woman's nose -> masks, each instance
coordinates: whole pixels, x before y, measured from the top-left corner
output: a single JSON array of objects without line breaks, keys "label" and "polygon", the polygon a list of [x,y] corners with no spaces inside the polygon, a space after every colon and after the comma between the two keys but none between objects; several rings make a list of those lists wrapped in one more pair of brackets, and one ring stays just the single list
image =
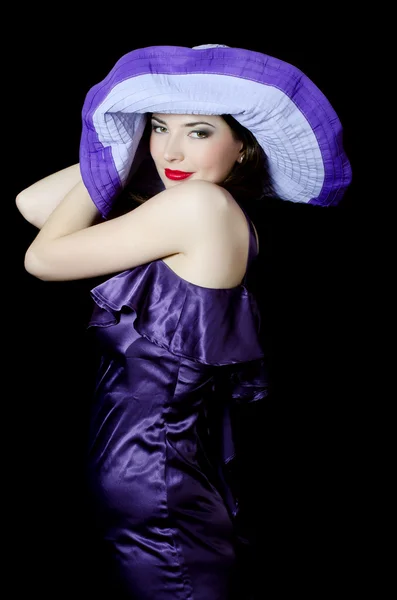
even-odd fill
[{"label": "woman's nose", "polygon": [[165,160],[170,161],[182,160],[184,156],[180,143],[175,139],[169,139],[165,148],[164,152],[164,156]]}]

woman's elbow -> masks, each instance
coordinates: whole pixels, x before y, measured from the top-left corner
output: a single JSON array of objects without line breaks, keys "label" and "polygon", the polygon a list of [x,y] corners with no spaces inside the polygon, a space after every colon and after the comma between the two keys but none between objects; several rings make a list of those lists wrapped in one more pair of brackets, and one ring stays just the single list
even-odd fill
[{"label": "woman's elbow", "polygon": [[24,267],[27,272],[33,276],[44,281],[49,280],[48,274],[46,273],[42,262],[37,255],[34,250],[30,247],[25,253],[24,262]]},{"label": "woman's elbow", "polygon": [[40,229],[43,225],[35,207],[32,203],[30,198],[22,192],[20,192],[17,196],[15,201],[17,209],[24,218],[27,221],[36,227]]}]

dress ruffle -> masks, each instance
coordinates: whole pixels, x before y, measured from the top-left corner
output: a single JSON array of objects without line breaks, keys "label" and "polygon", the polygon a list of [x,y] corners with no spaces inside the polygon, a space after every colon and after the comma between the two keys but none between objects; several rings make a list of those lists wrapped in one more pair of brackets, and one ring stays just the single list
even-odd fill
[{"label": "dress ruffle", "polygon": [[134,328],[139,334],[175,355],[195,360],[208,365],[224,365],[250,361],[263,357],[263,351],[259,343],[260,314],[254,296],[242,285],[225,289],[206,288],[187,281],[179,276],[160,259],[121,273],[92,289],[91,294],[96,304],[88,326],[107,327],[118,322],[122,312],[135,311]]}]

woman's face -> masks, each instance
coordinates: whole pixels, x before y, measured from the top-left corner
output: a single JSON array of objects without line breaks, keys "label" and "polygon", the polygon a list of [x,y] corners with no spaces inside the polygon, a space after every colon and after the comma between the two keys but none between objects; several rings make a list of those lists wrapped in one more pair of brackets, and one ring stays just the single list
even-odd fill
[{"label": "woman's face", "polygon": [[166,189],[189,179],[203,180],[215,183],[222,183],[230,172],[240,155],[243,148],[243,143],[233,137],[233,131],[221,116],[161,114],[156,113],[152,115],[152,125],[150,139],[150,152],[160,177]]}]

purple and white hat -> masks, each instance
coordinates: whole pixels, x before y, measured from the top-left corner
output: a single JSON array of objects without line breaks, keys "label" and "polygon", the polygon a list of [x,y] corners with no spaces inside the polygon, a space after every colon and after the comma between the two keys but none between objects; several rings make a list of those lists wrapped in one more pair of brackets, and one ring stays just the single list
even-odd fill
[{"label": "purple and white hat", "polygon": [[109,213],[116,198],[128,181],[146,123],[146,113],[193,114],[213,115],[230,114],[242,125],[252,132],[267,156],[274,191],[280,199],[326,206],[338,204],[351,181],[351,166],[342,146],[342,127],[336,112],[319,88],[301,71],[289,63],[259,52],[219,45],[208,44],[192,48],[173,46],[155,46],[134,50],[121,57],[105,78],[89,90],[82,109],[82,131],[80,147],[80,165],[83,181],[94,202],[104,217]]}]

